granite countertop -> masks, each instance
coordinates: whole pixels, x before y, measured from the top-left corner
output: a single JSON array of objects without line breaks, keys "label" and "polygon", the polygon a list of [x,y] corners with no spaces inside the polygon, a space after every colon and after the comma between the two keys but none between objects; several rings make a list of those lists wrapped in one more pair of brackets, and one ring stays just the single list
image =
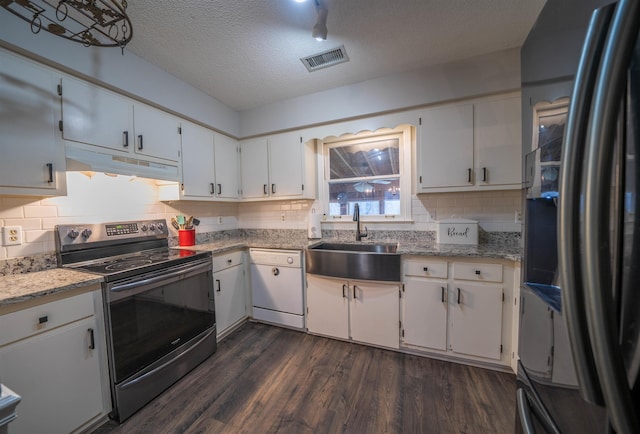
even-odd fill
[{"label": "granite countertop", "polygon": [[[404,255],[416,255],[450,257],[467,257],[501,259],[521,262],[522,248],[518,246],[498,245],[493,244],[465,245],[442,244],[406,241],[399,241],[397,253]],[[214,255],[237,249],[246,248],[262,248],[292,250],[304,250],[323,242],[358,243],[358,242],[346,242],[342,240],[324,239],[279,239],[257,238],[251,239],[238,238],[221,241],[217,241],[182,248],[194,250],[202,250],[211,251]],[[363,241],[359,243],[391,242],[397,242],[389,240],[389,241]]]},{"label": "granite countertop", "polygon": [[22,274],[16,274],[4,276],[0,276],[0,307],[12,304],[26,301],[40,297],[74,289],[88,286],[102,282],[102,277],[94,274],[64,269],[57,268],[48,270]]},{"label": "granite countertop", "polygon": [[[14,275],[0,276],[0,307],[33,299],[44,296],[77,288],[85,287],[102,281],[102,276],[66,269],[55,268],[47,270]],[[441,245],[429,242],[382,240],[368,240],[361,243],[398,242],[398,253],[402,255],[415,255],[449,257],[464,257],[502,259],[520,262],[522,255],[522,247],[499,244],[481,244],[476,246],[454,245]],[[274,238],[266,237],[237,237],[197,244],[193,246],[181,247],[185,249],[210,251],[214,254],[219,254],[238,249],[255,248],[261,248],[291,250],[303,250],[323,242],[357,243],[353,241],[349,241],[334,239],[311,239],[295,237],[291,238],[279,237]]]}]

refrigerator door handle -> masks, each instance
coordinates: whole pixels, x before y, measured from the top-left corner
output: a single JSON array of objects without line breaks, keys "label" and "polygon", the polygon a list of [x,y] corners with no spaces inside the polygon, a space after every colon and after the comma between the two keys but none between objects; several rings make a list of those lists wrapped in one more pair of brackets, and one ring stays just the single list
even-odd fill
[{"label": "refrigerator door handle", "polygon": [[582,288],[583,284],[579,257],[581,257],[579,224],[580,218],[580,192],[587,127],[597,73],[609,26],[615,5],[595,10],[590,21],[580,59],[570,103],[562,152],[558,213],[558,258],[561,282],[563,311],[571,344],[576,374],[582,396],[585,400],[600,405],[604,403],[589,338],[584,298]]},{"label": "refrigerator door handle", "polygon": [[615,11],[595,89],[594,99],[587,139],[587,165],[584,179],[585,189],[584,219],[582,223],[582,230],[585,252],[582,258],[583,278],[585,284],[589,331],[599,378],[611,423],[617,433],[640,433],[640,426],[634,406],[618,341],[618,331],[611,285],[612,273],[609,262],[610,244],[608,233],[610,220],[608,202],[615,144],[615,136],[620,104],[626,87],[627,71],[640,25],[640,2],[636,0],[620,0]]},{"label": "refrigerator door handle", "polygon": [[522,428],[525,434],[535,434],[536,432],[533,423],[530,409],[528,400],[525,393],[524,389],[520,388],[516,391],[517,405],[517,410],[519,414]]}]

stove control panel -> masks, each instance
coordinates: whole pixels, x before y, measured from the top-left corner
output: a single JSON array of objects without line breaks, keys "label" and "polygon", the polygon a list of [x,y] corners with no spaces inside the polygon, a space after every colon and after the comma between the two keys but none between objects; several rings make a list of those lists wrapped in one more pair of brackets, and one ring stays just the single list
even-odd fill
[{"label": "stove control panel", "polygon": [[126,235],[135,234],[139,232],[138,225],[137,223],[126,223],[122,224],[105,224],[106,235],[109,236],[122,235]]},{"label": "stove control panel", "polygon": [[165,219],[159,220],[130,221],[99,224],[88,224],[60,225],[56,226],[56,244],[58,250],[66,250],[61,246],[70,246],[89,245],[93,243],[103,243],[112,240],[121,245],[124,239],[127,242],[135,242],[142,239],[146,240],[153,239],[161,239],[169,237]]}]

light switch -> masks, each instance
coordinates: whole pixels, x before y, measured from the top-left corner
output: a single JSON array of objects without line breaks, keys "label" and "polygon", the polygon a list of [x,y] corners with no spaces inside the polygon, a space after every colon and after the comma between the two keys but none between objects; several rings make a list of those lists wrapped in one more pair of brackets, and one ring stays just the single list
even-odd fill
[{"label": "light switch", "polygon": [[2,228],[2,235],[3,245],[8,246],[14,245],[18,245],[22,244],[22,230],[21,226],[6,226]]}]

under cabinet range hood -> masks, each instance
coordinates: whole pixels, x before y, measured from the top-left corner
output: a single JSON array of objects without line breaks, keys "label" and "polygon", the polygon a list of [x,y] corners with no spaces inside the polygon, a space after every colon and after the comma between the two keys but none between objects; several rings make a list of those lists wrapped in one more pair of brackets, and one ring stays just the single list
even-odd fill
[{"label": "under cabinet range hood", "polygon": [[115,155],[77,147],[67,144],[66,149],[66,166],[67,171],[84,171],[103,172],[169,181],[180,181],[180,176],[178,164],[174,165],[149,161],[136,158],[126,155]]}]

